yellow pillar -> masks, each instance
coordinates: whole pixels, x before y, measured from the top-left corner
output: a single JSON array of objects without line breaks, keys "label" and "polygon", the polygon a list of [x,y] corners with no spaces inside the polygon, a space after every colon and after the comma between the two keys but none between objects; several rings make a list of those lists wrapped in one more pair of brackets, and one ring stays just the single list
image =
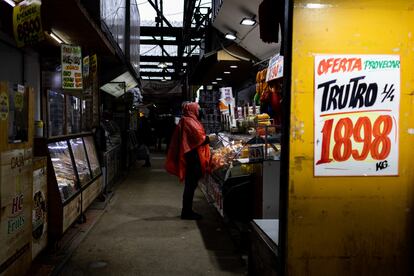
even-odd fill
[{"label": "yellow pillar", "polygon": [[[413,250],[414,216],[414,55],[414,3],[410,1],[363,0],[359,1],[343,0],[307,1],[294,1],[293,21],[291,125],[287,241],[287,275],[409,275],[410,254]],[[401,91],[399,129],[399,176],[365,176],[314,177],[314,64],[315,54],[399,55],[401,63]]]}]

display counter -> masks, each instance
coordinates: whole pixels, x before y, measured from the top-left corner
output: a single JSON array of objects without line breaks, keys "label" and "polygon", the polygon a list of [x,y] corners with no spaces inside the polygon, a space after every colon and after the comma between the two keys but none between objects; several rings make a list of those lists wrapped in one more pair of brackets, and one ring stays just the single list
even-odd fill
[{"label": "display counter", "polygon": [[278,275],[278,262],[279,228],[279,220],[275,219],[260,219],[251,221],[250,242],[248,265],[249,275]]},{"label": "display counter", "polygon": [[80,217],[82,213],[102,191],[102,175],[92,134],[82,134],[80,135],[67,136],[50,139],[39,138],[35,139],[35,155],[41,156],[44,155],[48,157],[47,164],[47,183],[48,205],[54,207],[49,209],[48,234],[51,241],[57,241],[66,230]]},{"label": "display counter", "polygon": [[223,133],[218,133],[218,142],[211,145],[212,149],[212,153],[211,172],[204,177],[200,183],[201,190],[203,191],[207,198],[216,208],[221,215],[230,219],[248,223],[251,220],[257,218],[270,218],[274,219],[278,218],[279,208],[278,200],[279,196],[279,183],[280,167],[279,154],[280,152],[279,135],[267,136],[268,137]]}]

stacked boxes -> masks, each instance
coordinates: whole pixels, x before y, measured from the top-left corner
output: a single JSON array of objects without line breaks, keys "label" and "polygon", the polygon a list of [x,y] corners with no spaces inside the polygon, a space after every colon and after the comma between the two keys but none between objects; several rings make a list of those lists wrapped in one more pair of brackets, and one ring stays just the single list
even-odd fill
[{"label": "stacked boxes", "polygon": [[200,91],[199,100],[199,104],[202,111],[205,117],[201,119],[204,126],[205,130],[207,134],[211,133],[215,133],[221,131],[221,120],[220,111],[218,105],[220,98],[220,92],[218,91],[204,89]]}]

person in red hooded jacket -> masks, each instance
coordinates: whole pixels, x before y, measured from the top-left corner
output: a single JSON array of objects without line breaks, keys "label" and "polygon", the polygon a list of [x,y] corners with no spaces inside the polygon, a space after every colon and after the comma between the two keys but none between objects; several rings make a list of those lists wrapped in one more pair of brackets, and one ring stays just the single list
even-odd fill
[{"label": "person in red hooded jacket", "polygon": [[210,158],[210,151],[209,147],[210,139],[206,134],[203,126],[200,121],[200,108],[197,102],[183,103],[182,117],[175,129],[171,139],[165,166],[167,172],[177,176],[181,182],[184,181],[185,186],[183,196],[181,219],[197,220],[203,217],[192,210],[192,204],[195,190],[197,186],[199,179],[205,174],[208,169]]}]

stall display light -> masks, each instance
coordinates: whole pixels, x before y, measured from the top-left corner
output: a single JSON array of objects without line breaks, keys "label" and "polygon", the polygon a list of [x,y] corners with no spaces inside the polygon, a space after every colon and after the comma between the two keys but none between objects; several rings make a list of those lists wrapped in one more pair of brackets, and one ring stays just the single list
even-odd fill
[{"label": "stall display light", "polygon": [[231,74],[231,72],[229,71],[224,71],[224,74]]},{"label": "stall display light", "polygon": [[225,38],[231,40],[235,40],[237,38],[235,33],[230,32],[225,34]]},{"label": "stall display light", "polygon": [[231,64],[230,68],[234,69],[239,67],[236,65],[232,65]]},{"label": "stall display light", "polygon": [[219,77],[216,78],[217,81],[221,81],[223,79]]},{"label": "stall display light", "polygon": [[15,7],[16,3],[14,1],[10,0],[4,0],[4,2],[8,3],[11,7]]},{"label": "stall display light", "polygon": [[213,84],[217,84],[217,82],[215,81],[210,82]]},{"label": "stall display light", "polygon": [[240,23],[241,25],[250,26],[254,26],[256,24],[256,20],[253,18],[248,18],[246,17],[242,19]]}]

